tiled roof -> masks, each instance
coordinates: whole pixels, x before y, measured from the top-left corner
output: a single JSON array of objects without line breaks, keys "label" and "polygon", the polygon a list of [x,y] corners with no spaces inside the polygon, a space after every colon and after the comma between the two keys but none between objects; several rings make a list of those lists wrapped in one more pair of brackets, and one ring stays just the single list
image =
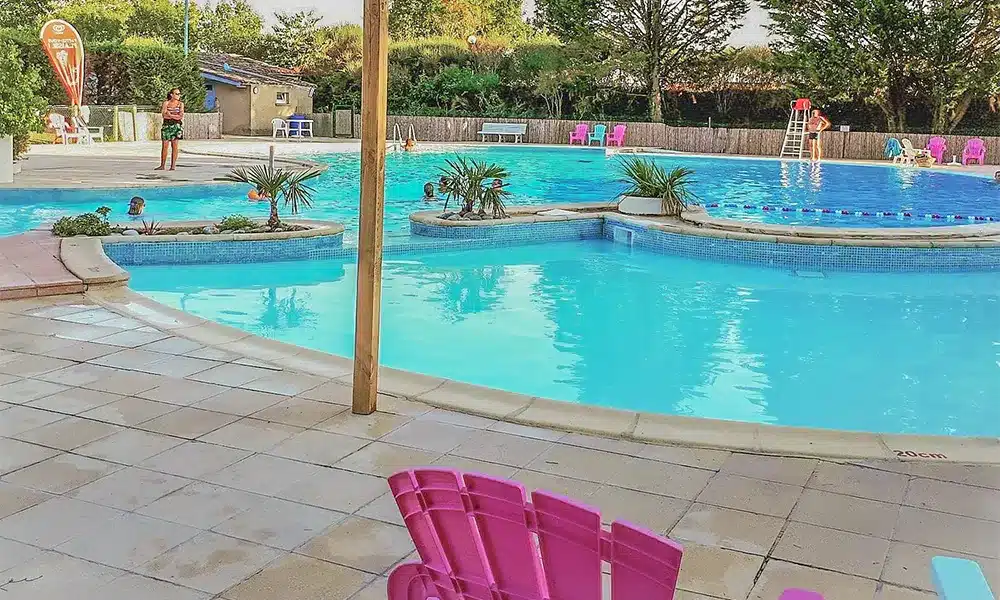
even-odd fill
[{"label": "tiled roof", "polygon": [[306,87],[315,87],[314,85],[303,81],[296,71],[238,55],[213,52],[199,52],[198,61],[201,72],[241,83],[252,84],[273,84],[296,85]]}]

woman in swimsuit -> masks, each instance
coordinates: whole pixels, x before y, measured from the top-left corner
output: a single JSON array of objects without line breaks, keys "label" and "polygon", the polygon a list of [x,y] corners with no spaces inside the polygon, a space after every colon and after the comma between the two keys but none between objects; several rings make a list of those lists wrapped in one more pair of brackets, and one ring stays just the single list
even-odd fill
[{"label": "woman in swimsuit", "polygon": [[812,115],[807,124],[808,137],[810,141],[810,152],[811,160],[816,161],[821,160],[822,156],[821,133],[831,127],[831,123],[826,117],[822,115],[819,109],[813,109]]},{"label": "woman in swimsuit", "polygon": [[162,146],[161,151],[161,161],[159,167],[155,170],[164,170],[166,163],[169,148],[171,152],[171,171],[175,170],[179,151],[179,142],[183,137],[183,127],[182,122],[184,114],[184,104],[180,101],[181,92],[179,88],[174,88],[167,94],[167,99],[161,107],[161,115],[163,119],[163,125],[161,131]]}]

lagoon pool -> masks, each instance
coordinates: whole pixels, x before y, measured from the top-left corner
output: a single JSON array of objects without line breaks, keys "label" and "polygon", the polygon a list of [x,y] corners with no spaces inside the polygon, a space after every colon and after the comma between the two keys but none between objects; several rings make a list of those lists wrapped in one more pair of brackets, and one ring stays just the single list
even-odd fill
[{"label": "lagoon pool", "polygon": [[[832,273],[805,278],[786,271],[709,262],[632,250],[601,239],[497,248],[396,255],[384,259],[382,362],[388,366],[531,395],[625,409],[763,423],[875,432],[1000,436],[1000,273],[907,274]],[[352,355],[356,269],[353,258],[268,263],[130,267],[132,288],[164,304],[266,337],[345,356]]]},{"label": "lagoon pool", "polygon": [[[767,159],[673,155],[656,155],[653,159],[667,168],[682,166],[695,170],[694,191],[703,204],[735,205],[708,209],[715,216],[756,222],[847,227],[905,227],[961,224],[965,222],[923,218],[928,214],[1000,217],[1000,187],[987,178],[905,167],[854,165],[838,163],[815,164]],[[606,156],[602,149],[507,146],[430,147],[413,153],[391,153],[387,160],[385,230],[390,233],[407,231],[409,213],[435,206],[421,201],[423,183],[439,178],[438,168],[456,154],[505,165],[510,171],[511,204],[608,201],[626,188],[617,170],[618,159]],[[222,184],[139,189],[37,190],[0,189],[0,236],[21,232],[63,216],[92,211],[103,204],[113,208],[111,219],[126,222],[128,201],[135,194],[147,198],[146,220],[215,219],[235,213],[264,217],[267,213],[266,203],[248,203],[245,187]],[[316,184],[315,206],[303,212],[302,217],[342,221],[350,231],[356,231],[360,164],[359,153],[340,153],[309,157],[330,165]],[[840,215],[780,211],[802,207],[854,212],[910,212],[914,218]],[[767,212],[756,209],[765,205],[780,209]],[[197,161],[195,155],[184,161]]]}]

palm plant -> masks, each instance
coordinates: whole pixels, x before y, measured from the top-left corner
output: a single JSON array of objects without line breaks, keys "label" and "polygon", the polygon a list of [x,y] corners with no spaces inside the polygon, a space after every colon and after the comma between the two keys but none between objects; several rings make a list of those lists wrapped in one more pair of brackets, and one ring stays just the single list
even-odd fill
[{"label": "palm plant", "polygon": [[254,165],[254,166],[236,168],[225,177],[229,181],[249,184],[269,200],[270,206],[270,215],[266,225],[273,230],[281,225],[278,210],[279,197],[284,199],[285,206],[290,206],[291,214],[298,214],[300,205],[310,208],[314,191],[306,182],[319,176],[321,171],[314,169],[300,170],[274,169],[266,165]]},{"label": "palm plant", "polygon": [[622,193],[626,196],[662,199],[664,213],[669,216],[678,216],[689,204],[698,198],[687,187],[693,183],[693,170],[677,166],[668,173],[661,167],[652,161],[634,157],[621,158],[620,170],[631,186]]},{"label": "palm plant", "polygon": [[[461,214],[474,213],[478,204],[478,214],[484,216],[490,212],[494,218],[506,218],[504,198],[510,196],[510,192],[506,190],[507,185],[501,181],[511,174],[502,166],[456,156],[455,160],[446,160],[447,166],[440,168],[442,175],[441,192],[446,195],[445,210],[452,199],[462,205]],[[502,183],[494,184],[498,180]]]}]

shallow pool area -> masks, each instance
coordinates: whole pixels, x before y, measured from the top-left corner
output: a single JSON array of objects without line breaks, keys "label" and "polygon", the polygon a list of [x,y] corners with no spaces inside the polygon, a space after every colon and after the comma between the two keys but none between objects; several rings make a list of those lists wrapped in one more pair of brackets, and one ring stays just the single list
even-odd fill
[{"label": "shallow pool area", "polygon": [[[772,159],[657,154],[648,156],[667,169],[680,166],[695,170],[693,190],[702,204],[720,206],[708,208],[710,215],[753,222],[844,227],[914,227],[964,224],[973,221],[930,218],[926,215],[1000,218],[1000,187],[987,178],[911,167],[782,161]],[[412,153],[390,153],[387,159],[385,230],[390,233],[407,231],[409,213],[444,205],[440,202],[426,203],[421,199],[423,183],[437,180],[446,160],[457,154],[503,165],[510,171],[511,205],[610,201],[626,187],[617,168],[619,160],[600,149],[546,147],[469,145],[448,147],[428,146]],[[218,184],[135,189],[0,189],[0,236],[24,231],[63,216],[89,212],[103,205],[112,207],[111,220],[127,221],[128,200],[135,194],[147,199],[145,218],[157,220],[217,219],[235,213],[265,217],[268,205],[248,202],[244,186]],[[349,234],[357,229],[360,157],[355,151],[309,157],[330,167],[315,183],[315,205],[301,214],[306,218],[333,220],[346,224]],[[198,156],[187,156],[184,161],[198,161]],[[892,212],[889,217],[874,214]]]},{"label": "shallow pool area", "polygon": [[[602,239],[532,245],[394,254],[384,260],[382,332],[382,362],[388,366],[536,396],[625,409],[774,424],[875,432],[997,436],[1000,432],[1000,405],[995,401],[1000,375],[1000,276],[996,273],[811,273],[709,262],[630,249]],[[352,353],[356,269],[353,257],[269,263],[130,267],[132,288],[164,304],[259,335],[344,356]]]}]

